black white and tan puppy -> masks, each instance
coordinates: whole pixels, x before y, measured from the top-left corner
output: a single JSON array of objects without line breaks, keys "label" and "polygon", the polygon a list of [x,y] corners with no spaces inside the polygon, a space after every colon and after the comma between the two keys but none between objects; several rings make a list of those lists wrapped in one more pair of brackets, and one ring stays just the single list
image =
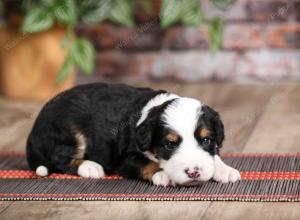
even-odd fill
[{"label": "black white and tan puppy", "polygon": [[89,178],[100,178],[107,174],[115,173],[128,178],[144,179],[156,185],[191,185],[212,179],[225,183],[240,180],[240,175],[237,170],[225,164],[218,155],[224,139],[224,126],[217,112],[195,99],[183,97],[161,90],[157,91],[146,88],[135,88],[124,85],[112,85],[100,83],[86,85],[79,86],[64,92],[55,97],[44,106],[36,120],[27,142],[27,156],[30,167],[40,176],[46,176],[53,172],[73,174]]}]

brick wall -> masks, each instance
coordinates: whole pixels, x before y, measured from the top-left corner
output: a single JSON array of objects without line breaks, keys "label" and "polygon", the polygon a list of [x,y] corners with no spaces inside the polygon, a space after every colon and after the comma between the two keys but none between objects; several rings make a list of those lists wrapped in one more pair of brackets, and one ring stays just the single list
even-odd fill
[{"label": "brick wall", "polygon": [[138,24],[135,28],[129,29],[106,24],[93,27],[79,27],[78,33],[92,39],[97,49],[97,69],[94,77],[99,78],[106,77],[110,78],[121,77],[128,77],[142,80],[147,79],[159,80],[166,79],[179,80],[191,82],[214,79],[218,80],[251,81],[261,81],[300,80],[300,0],[289,1],[277,0],[238,0],[225,11],[216,10],[208,0],[203,0],[203,9],[207,17],[220,16],[225,20],[224,35],[224,42],[222,50],[214,56],[209,51],[209,44],[208,33],[206,27],[188,28],[178,25],[165,30],[160,29],[158,18],[154,16],[145,17],[139,9],[136,15]]}]

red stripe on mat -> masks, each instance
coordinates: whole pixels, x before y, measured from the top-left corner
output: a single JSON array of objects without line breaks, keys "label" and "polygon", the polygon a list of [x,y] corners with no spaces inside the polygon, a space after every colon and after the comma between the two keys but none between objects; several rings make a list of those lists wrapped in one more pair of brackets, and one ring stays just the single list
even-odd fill
[{"label": "red stripe on mat", "polygon": [[[0,170],[0,179],[31,179],[44,178],[46,177],[40,177],[36,175],[34,171],[22,170]],[[51,179],[82,179],[84,178],[74,175],[62,174],[56,173],[54,173],[47,177],[45,178]],[[111,176],[106,176],[101,179],[121,179],[123,178],[117,175],[109,175]]]},{"label": "red stripe on mat", "polygon": [[[220,155],[222,156],[220,157],[229,158],[236,158],[253,157],[291,157],[300,157],[300,153],[225,153]],[[26,154],[22,152],[0,152],[0,156],[8,156],[25,157],[26,155]]]},{"label": "red stripe on mat", "polygon": [[293,199],[300,198],[300,195],[266,195],[258,194],[260,195],[240,194],[82,194],[78,193],[80,194],[0,194],[0,197],[54,197],[52,198],[59,197],[77,197],[75,198],[82,197],[128,197],[132,198],[137,197],[163,197],[161,198],[168,197],[166,198],[175,197],[193,197],[197,198],[201,197],[212,198],[218,197],[219,198],[228,198],[232,197],[239,198],[271,198],[269,199],[275,198],[273,199],[280,198]]},{"label": "red stripe on mat", "polygon": [[[241,172],[241,176],[243,180],[266,180],[271,179],[269,180],[277,179],[298,180],[300,180],[300,172]],[[19,170],[3,170],[1,171],[0,172],[0,179],[33,179],[42,178],[38,176],[33,171]],[[45,178],[54,179],[82,179],[81,177],[73,175],[63,174],[55,174],[57,173],[53,174]],[[122,179],[122,177],[117,175],[110,175],[112,176],[107,176],[102,178],[102,179],[111,180],[117,180]]]}]

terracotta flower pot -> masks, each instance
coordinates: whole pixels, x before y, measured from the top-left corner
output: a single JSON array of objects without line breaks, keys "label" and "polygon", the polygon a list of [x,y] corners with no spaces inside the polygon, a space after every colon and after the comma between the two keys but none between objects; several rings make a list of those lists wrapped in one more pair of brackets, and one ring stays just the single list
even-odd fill
[{"label": "terracotta flower pot", "polygon": [[24,99],[44,101],[49,99],[58,93],[73,86],[75,81],[75,75],[71,73],[61,85],[55,85],[55,81],[57,74],[61,67],[65,59],[67,51],[62,48],[62,41],[66,33],[65,29],[58,27],[54,27],[48,31],[35,34],[24,34],[19,32],[19,25],[9,25],[0,31],[0,89],[1,93],[10,98],[19,99]]}]

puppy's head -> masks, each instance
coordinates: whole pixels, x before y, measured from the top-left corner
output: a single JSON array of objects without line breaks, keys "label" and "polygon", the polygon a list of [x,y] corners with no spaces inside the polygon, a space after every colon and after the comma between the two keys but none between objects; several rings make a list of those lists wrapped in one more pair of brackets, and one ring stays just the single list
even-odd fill
[{"label": "puppy's head", "polygon": [[201,181],[206,181],[212,178],[214,171],[214,160],[213,156],[218,153],[224,139],[224,127],[217,112],[205,105],[194,99],[178,97],[174,99],[167,101],[160,105],[153,107],[143,122],[137,128],[137,146],[149,159],[158,161],[162,169],[167,173],[173,184],[185,185],[196,184]]}]

